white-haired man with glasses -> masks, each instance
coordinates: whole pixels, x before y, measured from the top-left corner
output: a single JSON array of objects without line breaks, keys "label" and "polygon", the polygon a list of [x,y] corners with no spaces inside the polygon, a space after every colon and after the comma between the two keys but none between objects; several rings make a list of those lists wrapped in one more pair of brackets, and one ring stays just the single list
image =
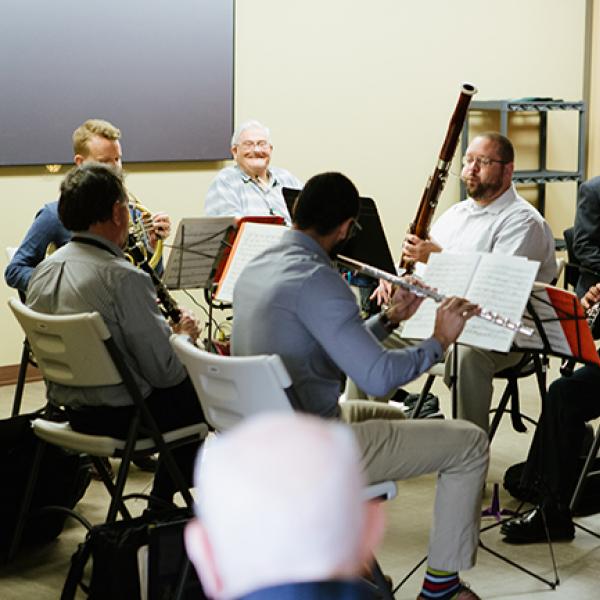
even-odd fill
[{"label": "white-haired man with glasses", "polygon": [[[514,149],[509,139],[497,132],[486,132],[474,138],[465,153],[461,175],[469,195],[465,201],[454,204],[432,226],[429,238],[424,240],[410,233],[406,237],[402,248],[406,257],[417,262],[426,263],[433,252],[448,251],[458,253],[491,252],[500,254],[523,256],[540,262],[537,280],[549,283],[554,279],[556,272],[554,238],[549,226],[537,210],[518,194],[512,182],[514,167]],[[521,353],[502,354],[461,345],[459,352],[457,380],[458,390],[458,417],[473,422],[487,431],[489,409],[493,392],[492,381],[494,374],[517,363]],[[446,383],[450,381],[451,359],[446,359]]]},{"label": "white-haired man with glasses", "polygon": [[241,124],[233,134],[231,142],[231,151],[236,164],[226,167],[219,172],[209,187],[205,201],[205,215],[210,216],[279,216],[284,218],[287,224],[291,224],[291,219],[282,192],[283,187],[299,189],[303,184],[287,170],[269,166],[273,149],[269,129],[254,119]]}]

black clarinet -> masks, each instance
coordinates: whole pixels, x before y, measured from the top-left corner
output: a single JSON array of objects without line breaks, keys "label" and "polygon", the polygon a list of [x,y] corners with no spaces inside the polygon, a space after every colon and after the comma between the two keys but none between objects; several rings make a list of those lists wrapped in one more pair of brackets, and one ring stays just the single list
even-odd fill
[{"label": "black clarinet", "polygon": [[181,310],[163,282],[149,263],[148,254],[145,247],[141,241],[137,240],[134,235],[130,233],[128,239],[127,255],[133,260],[136,265],[149,275],[155,288],[160,305],[161,310],[166,317],[176,324],[181,320]]}]

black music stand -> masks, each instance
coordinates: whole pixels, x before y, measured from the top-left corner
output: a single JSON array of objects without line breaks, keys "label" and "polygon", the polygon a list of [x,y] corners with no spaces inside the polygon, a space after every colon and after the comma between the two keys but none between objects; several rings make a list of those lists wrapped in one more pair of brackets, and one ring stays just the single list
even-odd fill
[{"label": "black music stand", "polygon": [[205,300],[208,305],[207,350],[213,350],[212,332],[213,324],[213,312],[214,308],[222,310],[231,308],[231,304],[227,302],[214,303],[214,291],[223,272],[223,268],[229,255],[238,231],[244,222],[273,225],[284,225],[284,218],[277,216],[250,216],[240,218],[229,216],[227,217],[211,217],[183,219],[178,226],[173,244],[169,245],[171,249],[162,282],[170,289],[203,289]]},{"label": "black music stand", "polygon": [[[341,254],[353,259],[373,266],[390,273],[396,273],[396,269],[375,202],[372,198],[361,197],[359,214],[357,218],[358,226],[352,238],[348,240],[340,250]],[[283,193],[289,213],[293,215],[294,203],[301,190],[284,187]]]},{"label": "black music stand", "polygon": [[235,217],[206,217],[184,219],[179,222],[173,244],[168,245],[171,249],[167,262],[162,282],[171,290],[204,289],[208,304],[208,347],[212,338],[213,308],[210,296],[218,266],[228,246],[227,239],[236,222]]}]

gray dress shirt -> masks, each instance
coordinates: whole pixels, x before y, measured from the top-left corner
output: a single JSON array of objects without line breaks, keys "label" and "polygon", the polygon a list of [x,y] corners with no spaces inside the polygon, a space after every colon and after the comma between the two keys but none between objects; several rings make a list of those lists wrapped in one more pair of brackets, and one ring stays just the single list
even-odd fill
[{"label": "gray dress shirt", "polygon": [[[148,275],[126,260],[121,249],[102,237],[78,232],[79,237],[95,240],[106,248],[102,248],[74,241],[69,242],[39,264],[32,275],[27,291],[27,304],[36,311],[53,314],[68,314],[93,311],[99,312],[134,376],[144,397],[148,396],[154,388],[167,388],[181,383],[186,377],[185,369],[173,352],[169,343],[170,328],[157,307],[155,290]],[[133,403],[123,385],[85,388],[72,388],[52,384],[48,391],[49,398],[59,404],[72,407],[105,405],[121,406]]]},{"label": "gray dress shirt", "polygon": [[417,377],[442,357],[442,349],[438,341],[431,338],[416,346],[400,350],[387,350],[378,342],[388,335],[377,315],[365,322],[361,320],[355,297],[349,287],[332,267],[328,255],[316,241],[300,231],[290,229],[284,235],[281,242],[255,259],[244,269],[234,289],[234,317],[232,337],[232,350],[235,355],[277,354],[281,357],[291,377],[303,411],[329,417],[339,416],[338,400],[344,372],[366,392],[378,396]]}]

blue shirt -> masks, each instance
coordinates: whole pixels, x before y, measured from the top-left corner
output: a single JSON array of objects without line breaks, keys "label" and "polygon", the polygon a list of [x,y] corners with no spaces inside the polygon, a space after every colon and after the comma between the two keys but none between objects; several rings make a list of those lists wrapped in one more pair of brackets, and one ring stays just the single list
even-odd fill
[{"label": "blue shirt", "polygon": [[436,339],[431,338],[413,347],[399,350],[387,350],[378,342],[388,334],[377,315],[365,322],[361,319],[355,297],[347,284],[332,267],[329,256],[317,242],[300,230],[285,231],[280,243],[253,260],[243,271],[235,286],[233,298],[234,315],[231,350],[237,355],[278,354],[286,366],[298,395],[301,410],[327,417],[339,416],[338,400],[344,372],[368,393],[378,397],[417,377],[442,357],[442,347]]},{"label": "blue shirt", "polygon": [[270,180],[268,187],[263,187],[236,165],[223,168],[217,175],[209,187],[205,201],[205,215],[210,216],[265,216],[272,215],[284,217],[286,224],[291,225],[291,219],[282,192],[283,187],[299,189],[303,186],[298,179],[286,170],[274,167],[269,169]]},{"label": "blue shirt", "polygon": [[[25,292],[34,269],[45,258],[49,244],[53,244],[56,249],[66,244],[71,239],[72,233],[63,226],[58,214],[58,200],[45,205],[38,213],[20,245],[5,270],[5,280],[9,286]],[[134,221],[141,217],[138,210],[130,207],[130,212]],[[162,274],[162,258],[156,268],[157,274]]]},{"label": "blue shirt", "polygon": [[5,270],[5,280],[9,286],[25,292],[34,269],[45,257],[48,246],[52,243],[57,247],[64,246],[71,238],[71,232],[64,227],[58,216],[58,201],[54,201],[43,206],[36,216],[19,247]]}]

